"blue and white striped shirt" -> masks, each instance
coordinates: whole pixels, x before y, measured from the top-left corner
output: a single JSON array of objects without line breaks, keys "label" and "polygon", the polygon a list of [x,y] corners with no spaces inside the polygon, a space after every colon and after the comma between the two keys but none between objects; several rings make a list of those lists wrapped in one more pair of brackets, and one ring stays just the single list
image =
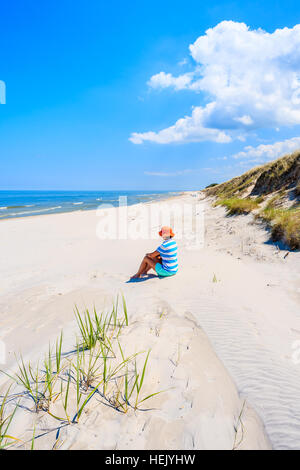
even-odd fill
[{"label": "blue and white striped shirt", "polygon": [[177,242],[172,239],[166,239],[168,240],[164,240],[162,244],[157,248],[157,250],[160,254],[162,259],[162,268],[169,272],[177,272],[178,268],[177,253]]}]

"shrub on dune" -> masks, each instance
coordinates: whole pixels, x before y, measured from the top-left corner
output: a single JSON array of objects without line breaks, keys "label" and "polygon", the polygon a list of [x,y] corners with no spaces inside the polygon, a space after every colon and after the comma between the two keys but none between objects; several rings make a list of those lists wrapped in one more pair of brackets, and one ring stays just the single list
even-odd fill
[{"label": "shrub on dune", "polygon": [[271,230],[272,240],[275,241],[283,240],[292,250],[299,249],[300,247],[300,207],[296,208],[286,209],[277,209],[273,208],[265,209],[262,214],[263,219],[271,223]]}]

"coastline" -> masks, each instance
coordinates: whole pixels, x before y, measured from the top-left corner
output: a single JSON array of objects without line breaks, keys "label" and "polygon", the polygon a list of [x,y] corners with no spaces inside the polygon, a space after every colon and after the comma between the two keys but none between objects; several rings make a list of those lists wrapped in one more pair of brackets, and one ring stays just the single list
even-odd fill
[{"label": "coastline", "polygon": [[[233,441],[233,429],[245,398],[247,403],[245,418],[247,436],[239,448],[270,448],[263,425],[253,409],[262,418],[273,447],[280,448],[281,438],[287,448],[296,448],[298,440],[297,431],[297,408],[292,413],[287,411],[299,390],[298,367],[291,363],[291,344],[299,338],[300,328],[297,311],[299,305],[297,273],[298,253],[291,253],[284,261],[280,255],[274,255],[274,246],[266,244],[267,234],[261,227],[253,226],[254,253],[246,251],[246,238],[251,246],[251,235],[247,218],[227,219],[222,208],[210,208],[208,201],[201,202],[206,208],[206,244],[202,250],[189,250],[185,240],[179,240],[181,263],[179,274],[167,281],[154,278],[138,283],[126,283],[144,253],[156,248],[158,240],[100,240],[96,238],[97,211],[77,211],[44,217],[39,216],[3,220],[0,240],[5,249],[1,254],[1,276],[3,280],[1,299],[1,334],[7,345],[8,358],[7,367],[14,366],[13,353],[21,350],[25,358],[33,360],[58,336],[60,329],[64,329],[67,345],[71,345],[75,327],[73,309],[75,303],[81,308],[95,304],[100,309],[108,306],[120,290],[124,292],[132,325],[125,336],[125,345],[140,348],[153,347],[153,368],[156,372],[149,382],[156,383],[163,376],[170,377],[170,357],[176,356],[178,344],[191,346],[192,352],[183,357],[176,380],[177,391],[153,400],[153,404],[161,410],[149,414],[149,434],[143,439],[137,430],[133,443],[126,442],[125,434],[143,426],[146,417],[131,418],[126,422],[106,415],[107,448],[112,448],[121,429],[123,437],[117,445],[141,448],[158,448],[164,441],[166,448],[231,448]],[[82,434],[75,430],[66,436],[69,448],[83,448]],[[90,422],[80,425],[82,432],[94,433],[93,422],[98,421],[93,410]],[[198,201],[197,192],[193,191],[175,197],[177,201]],[[243,224],[244,230],[236,230],[235,237],[244,237],[242,247],[239,239],[232,240],[235,223]],[[184,390],[187,377],[195,377],[191,390]],[[191,397],[197,397],[193,418],[188,409],[191,405]],[[162,325],[158,315],[163,309],[169,312]],[[278,386],[290,391],[286,396],[278,396]],[[91,448],[98,448],[100,435],[90,442]],[[253,282],[254,295],[247,295],[248,282]],[[273,372],[279,382],[272,395]],[[162,428],[170,440],[162,441]],[[215,419],[208,416],[205,410],[210,410]],[[289,315],[281,316],[288,306]],[[163,386],[175,386],[172,380]],[[158,327],[160,331],[159,337],[154,333]],[[177,412],[182,407],[186,412]],[[157,440],[150,439],[157,434]],[[274,298],[270,299],[270,289]],[[206,439],[204,429],[208,430]],[[294,420],[287,422],[294,415]]]},{"label": "coastline", "polygon": [[[39,204],[34,200],[26,200],[27,204],[22,203],[22,205],[6,206],[0,206],[0,220],[8,220],[20,218],[44,216],[45,215],[63,214],[77,212],[83,212],[87,211],[98,210],[101,205],[108,204],[114,207],[118,207],[117,200],[118,202],[120,196],[126,195],[128,206],[139,204],[147,204],[155,202],[170,200],[170,198],[177,197],[184,193],[183,191],[159,191],[157,192],[149,191],[149,194],[145,193],[141,194],[134,194],[141,191],[113,191],[99,192],[98,197],[101,194],[106,196],[111,195],[112,199],[110,198],[106,199],[102,197],[98,198],[94,197],[92,201],[83,201],[75,202],[80,192],[70,191],[56,192],[58,191],[46,191],[46,194],[51,194],[52,198],[58,193],[59,194],[63,193],[71,198],[70,194],[73,194],[73,199],[66,204],[65,202],[61,199],[54,199],[52,203],[48,207],[43,205],[38,210]],[[31,207],[35,208],[24,212],[10,214],[5,211],[10,210],[30,208]],[[34,193],[35,191],[21,191],[22,196],[27,193]],[[145,197],[156,196],[148,201],[144,201]],[[53,208],[53,204],[64,204],[64,207],[60,205]],[[90,193],[94,194],[94,192],[85,191],[84,193],[88,194],[90,197]],[[133,202],[130,200],[131,196],[137,200]],[[1,199],[1,192],[8,192],[6,191],[0,191],[0,196],[1,204],[3,203]],[[45,192],[36,191],[37,194],[43,193]],[[112,192],[115,197],[114,198],[111,194]],[[85,197],[81,195],[80,199]],[[7,191],[11,193],[15,191]],[[118,200],[116,197],[118,194]]]}]

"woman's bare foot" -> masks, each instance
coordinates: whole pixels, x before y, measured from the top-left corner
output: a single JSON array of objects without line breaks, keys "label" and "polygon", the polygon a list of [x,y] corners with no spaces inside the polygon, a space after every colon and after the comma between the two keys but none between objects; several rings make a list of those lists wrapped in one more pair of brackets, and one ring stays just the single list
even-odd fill
[{"label": "woman's bare foot", "polygon": [[136,279],[140,278],[140,276],[137,272],[136,274],[130,277],[130,279]]}]

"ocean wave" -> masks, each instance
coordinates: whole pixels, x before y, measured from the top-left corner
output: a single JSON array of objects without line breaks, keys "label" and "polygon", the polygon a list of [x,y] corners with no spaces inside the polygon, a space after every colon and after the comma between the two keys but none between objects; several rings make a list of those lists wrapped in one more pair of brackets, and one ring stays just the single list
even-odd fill
[{"label": "ocean wave", "polygon": [[34,211],[27,211],[12,213],[7,214],[7,216],[15,216],[26,215],[30,215],[36,213],[40,213],[45,212],[62,208],[62,206],[56,206],[54,207],[47,208],[43,209],[39,209]]},{"label": "ocean wave", "polygon": [[20,205],[4,206],[0,207],[0,210],[6,210],[15,209],[29,207],[33,207],[34,205],[35,204],[31,204],[29,205]]},{"label": "ocean wave", "polygon": [[[33,216],[47,213],[81,211],[88,210],[102,206],[102,204],[109,204],[115,207],[118,207],[119,196],[127,195],[128,199],[128,206],[135,204],[148,204],[154,201],[162,200],[177,192],[172,191],[167,193],[151,192],[144,192],[141,190],[136,193],[127,192],[104,192],[102,197],[95,194],[90,194],[88,200],[73,202],[76,197],[85,199],[85,195],[80,193],[68,196],[67,200],[59,193],[58,195],[54,194],[55,198],[52,199],[52,193],[50,194],[51,198],[47,199],[44,204],[42,198],[41,203],[38,200],[24,199],[22,195],[19,205],[17,200],[10,200],[2,199],[0,203],[4,204],[7,202],[12,205],[0,206],[0,218],[2,219],[7,218]],[[51,203],[58,204],[58,206],[49,207]]]}]

